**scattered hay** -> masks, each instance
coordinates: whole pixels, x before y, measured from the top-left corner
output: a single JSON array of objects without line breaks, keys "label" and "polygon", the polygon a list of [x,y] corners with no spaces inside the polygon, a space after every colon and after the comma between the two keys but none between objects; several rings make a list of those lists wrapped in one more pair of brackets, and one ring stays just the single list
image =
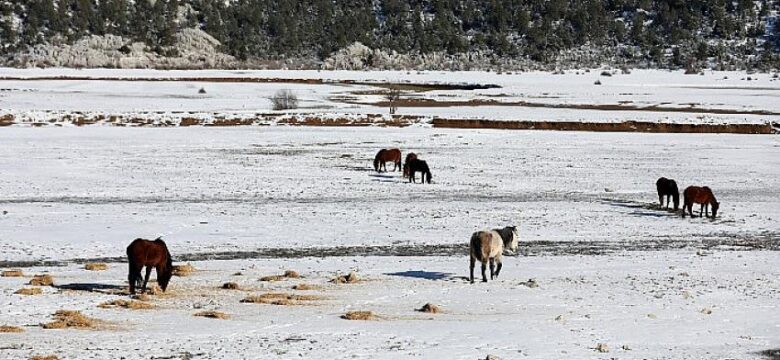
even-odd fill
[{"label": "scattered hay", "polygon": [[606,344],[602,343],[598,343],[594,349],[598,352],[603,353],[609,352],[608,346]]},{"label": "scattered hay", "polygon": [[98,305],[98,307],[103,308],[123,308],[137,310],[141,310],[154,308],[154,305],[150,303],[142,301],[129,300],[121,299],[118,299],[106,302],[105,302]]},{"label": "scattered hay", "polygon": [[53,278],[52,276],[47,274],[42,274],[44,275],[36,275],[30,280],[29,285],[38,286],[51,286],[55,283],[53,283]]},{"label": "scattered hay", "polygon": [[147,301],[151,301],[151,297],[149,295],[145,294],[135,294],[131,296],[132,299],[145,302]]},{"label": "scattered hay", "polygon": [[341,316],[342,319],[351,320],[375,320],[376,316],[370,311],[350,311]]},{"label": "scattered hay", "polygon": [[523,285],[529,288],[535,288],[539,287],[538,283],[535,279],[531,278],[525,282],[521,282],[520,285]]},{"label": "scattered hay", "polygon": [[311,284],[302,283],[300,284],[295,285],[291,288],[294,290],[304,291],[311,290],[319,290],[322,288],[319,286]]},{"label": "scattered hay", "polygon": [[234,290],[238,290],[240,288],[238,284],[234,282],[227,282],[222,285],[222,289]]},{"label": "scattered hay", "polygon": [[185,264],[183,265],[177,265],[173,266],[173,270],[172,272],[174,276],[176,276],[183,277],[188,276],[197,271],[191,264]]},{"label": "scattered hay", "polygon": [[218,319],[229,319],[229,315],[225,313],[211,310],[207,310],[209,311],[203,311],[195,313],[194,316],[204,317]]},{"label": "scattered hay", "polygon": [[36,355],[32,357],[31,356],[30,360],[59,360],[59,358],[57,356],[53,355]]},{"label": "scattered hay", "polygon": [[496,356],[497,355],[488,354],[486,358],[484,359],[487,360],[500,360],[500,357]]},{"label": "scattered hay", "polygon": [[349,275],[343,276],[345,275],[340,275],[331,280],[331,282],[339,284],[350,283],[348,284],[354,283],[358,283],[360,280],[357,274],[353,271],[348,274]]},{"label": "scattered hay", "polygon": [[431,313],[435,314],[441,312],[441,309],[436,305],[431,303],[427,303],[424,305],[419,309],[416,310],[420,312]]},{"label": "scattered hay", "polygon": [[305,302],[320,300],[324,299],[323,297],[315,295],[301,295],[281,293],[266,293],[261,295],[255,295],[249,296],[241,300],[242,303],[257,303],[277,305],[299,305]]},{"label": "scattered hay", "polygon": [[1,327],[0,325],[0,333],[21,333],[25,331],[23,329],[19,327],[6,325],[2,325]]},{"label": "scattered hay", "polygon": [[287,270],[281,275],[275,275],[265,276],[260,278],[260,281],[268,282],[279,281],[289,278],[299,278],[301,277],[299,273],[293,270]]},{"label": "scattered hay", "polygon": [[22,270],[18,269],[12,269],[14,270],[10,270],[2,271],[2,272],[0,275],[0,276],[5,277],[21,277],[24,275],[23,274]]},{"label": "scattered hay", "polygon": [[107,264],[103,263],[86,263],[85,265],[85,269],[91,271],[103,271],[108,269],[108,268]]},{"label": "scattered hay", "polygon": [[62,329],[66,328],[87,329],[94,329],[99,324],[98,320],[85,316],[80,311],[64,310],[59,310],[53,314],[55,321],[48,323],[42,324],[43,329]]},{"label": "scattered hay", "polygon": [[159,295],[163,294],[163,290],[161,288],[158,284],[154,284],[150,286],[148,290],[148,293],[152,295]]},{"label": "scattered hay", "polygon": [[234,273],[233,276],[242,276],[243,274],[243,273],[239,271],[239,272]]},{"label": "scattered hay", "polygon": [[708,315],[712,314],[713,310],[711,308],[707,307],[706,307],[699,311],[703,314]]},{"label": "scattered hay", "polygon": [[42,294],[42,290],[43,289],[35,287],[37,288],[23,288],[18,290],[13,294],[24,295],[38,295]]}]

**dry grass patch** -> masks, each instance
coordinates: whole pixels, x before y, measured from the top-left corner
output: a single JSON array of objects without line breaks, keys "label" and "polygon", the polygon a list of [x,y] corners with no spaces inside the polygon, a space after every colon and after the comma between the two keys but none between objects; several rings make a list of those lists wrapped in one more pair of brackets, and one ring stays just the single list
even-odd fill
[{"label": "dry grass patch", "polygon": [[103,308],[123,308],[137,310],[149,309],[154,308],[154,305],[150,303],[142,301],[130,300],[121,299],[118,299],[106,302],[105,302],[98,305],[98,307]]},{"label": "dry grass patch", "polygon": [[63,329],[67,328],[86,329],[94,329],[100,324],[99,320],[85,316],[80,311],[66,310],[59,310],[53,314],[55,321],[48,323],[42,324],[43,329]]},{"label": "dry grass patch", "polygon": [[341,316],[342,319],[351,320],[375,320],[378,318],[370,311],[350,311]]},{"label": "dry grass patch", "polygon": [[0,325],[0,333],[21,333],[25,331],[23,329],[19,327],[6,325],[2,325],[1,327]]},{"label": "dry grass patch", "polygon": [[222,289],[235,290],[241,289],[237,283],[233,282],[227,282],[222,285]]},{"label": "dry grass patch", "polygon": [[276,281],[280,281],[289,278],[299,278],[301,277],[299,273],[293,270],[287,270],[281,275],[275,275],[265,276],[260,278],[260,281],[271,282]]},{"label": "dry grass patch", "polygon": [[308,302],[325,299],[321,296],[313,295],[301,295],[282,293],[267,293],[260,295],[255,295],[249,296],[241,300],[242,303],[257,303],[277,305],[300,305]]},{"label": "dry grass patch", "polygon": [[427,303],[424,305],[419,309],[416,310],[420,312],[430,313],[437,314],[435,313],[440,313],[441,311],[440,307],[434,304],[430,303]]},{"label": "dry grass patch", "polygon": [[18,290],[13,294],[26,295],[38,295],[42,294],[42,290],[43,289],[35,287],[37,288],[23,288]]},{"label": "dry grass patch", "polygon": [[145,294],[135,294],[131,296],[132,299],[145,302],[147,301],[151,301],[151,297],[149,295]]},{"label": "dry grass patch", "polygon": [[346,275],[340,275],[336,277],[331,280],[332,283],[343,284],[347,283],[349,284],[361,282],[357,274],[353,271]]},{"label": "dry grass patch", "polygon": [[222,312],[210,310],[206,311],[203,311],[195,313],[194,316],[204,317],[218,319],[229,319],[230,316],[227,314]]},{"label": "dry grass patch", "polygon": [[36,355],[32,357],[31,356],[30,360],[59,360],[59,358],[57,356],[53,355]]},{"label": "dry grass patch", "polygon": [[5,277],[21,277],[24,275],[23,274],[22,270],[18,269],[11,269],[13,270],[9,270],[3,271],[0,275],[0,276]]},{"label": "dry grass patch", "polygon": [[320,290],[321,288],[320,286],[311,284],[302,283],[293,286],[292,289],[295,290],[305,291],[310,290]]},{"label": "dry grass patch", "polygon": [[177,265],[173,266],[173,275],[176,276],[183,277],[188,276],[197,271],[191,264],[185,264],[183,265]]},{"label": "dry grass patch", "polygon": [[51,275],[45,274],[39,275],[41,274],[37,275],[36,275],[30,280],[29,285],[38,286],[51,286],[55,283],[53,283],[53,278]]},{"label": "dry grass patch", "polygon": [[107,264],[103,263],[86,263],[85,265],[85,269],[91,271],[103,271],[108,269],[108,268]]}]

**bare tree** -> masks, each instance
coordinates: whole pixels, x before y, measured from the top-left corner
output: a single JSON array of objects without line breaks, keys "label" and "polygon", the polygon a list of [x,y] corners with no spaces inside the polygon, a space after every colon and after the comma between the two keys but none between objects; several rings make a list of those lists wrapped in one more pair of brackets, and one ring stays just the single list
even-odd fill
[{"label": "bare tree", "polygon": [[276,92],[271,99],[273,106],[273,110],[281,110],[296,109],[298,106],[298,98],[291,90],[283,89]]},{"label": "bare tree", "polygon": [[394,87],[390,87],[388,91],[385,95],[385,98],[388,100],[389,104],[389,110],[391,115],[395,114],[395,113],[397,109],[397,101],[399,100],[401,92],[398,88]]}]

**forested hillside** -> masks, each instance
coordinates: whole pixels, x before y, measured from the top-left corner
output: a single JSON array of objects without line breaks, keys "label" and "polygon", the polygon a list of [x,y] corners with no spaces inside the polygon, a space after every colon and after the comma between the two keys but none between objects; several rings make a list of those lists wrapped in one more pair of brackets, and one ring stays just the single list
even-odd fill
[{"label": "forested hillside", "polygon": [[235,57],[235,66],[257,66],[273,61],[296,62],[314,67],[326,64],[338,67],[343,61],[326,61],[341,49],[343,56],[354,56],[355,47],[345,55],[342,50],[357,42],[369,48],[358,47],[368,57],[352,67],[397,67],[410,62],[409,58],[434,58],[453,66],[478,59],[484,63],[524,66],[531,64],[552,67],[565,60],[566,66],[593,66],[593,62],[648,67],[777,68],[779,63],[780,26],[774,26],[780,2],[772,0],[751,1],[747,0],[615,0],[611,1],[523,0],[239,0],[0,0],[0,52],[8,63],[20,62],[20,56],[39,46],[64,46],[91,36],[113,35],[121,38],[118,51],[130,54],[134,41],[146,44],[144,50],[161,57],[177,56],[177,34],[186,29],[200,29],[219,41],[218,51]]}]

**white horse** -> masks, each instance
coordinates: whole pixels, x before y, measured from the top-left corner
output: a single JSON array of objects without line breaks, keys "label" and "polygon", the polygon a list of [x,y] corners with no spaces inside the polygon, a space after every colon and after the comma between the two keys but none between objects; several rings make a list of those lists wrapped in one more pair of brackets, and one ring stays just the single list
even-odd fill
[{"label": "white horse", "polygon": [[477,260],[481,261],[481,267],[483,282],[487,282],[486,271],[486,265],[489,261],[490,267],[491,280],[496,279],[498,276],[502,267],[501,257],[506,248],[514,254],[517,254],[518,239],[518,235],[516,226],[509,226],[502,229],[498,229],[479,231],[473,233],[470,242],[470,282],[474,284],[474,267]]}]

